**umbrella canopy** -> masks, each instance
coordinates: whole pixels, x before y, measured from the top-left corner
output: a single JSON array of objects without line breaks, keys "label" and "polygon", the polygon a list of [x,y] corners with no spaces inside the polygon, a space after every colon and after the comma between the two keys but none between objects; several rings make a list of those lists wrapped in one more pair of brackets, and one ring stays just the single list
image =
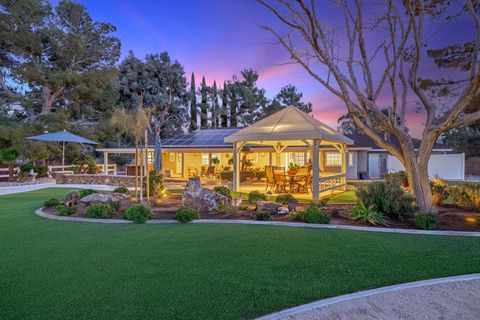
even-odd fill
[{"label": "umbrella canopy", "polygon": [[95,142],[77,135],[71,133],[67,131],[60,131],[58,132],[52,133],[48,133],[40,135],[25,138],[31,140],[43,141],[60,142],[73,142],[85,144],[98,144]]},{"label": "umbrella canopy", "polygon": [[155,137],[154,156],[154,160],[153,165],[155,170],[162,170],[162,145],[160,136],[159,132],[157,132]]},{"label": "umbrella canopy", "polygon": [[95,142],[90,140],[74,134],[64,130],[65,131],[61,131],[53,133],[49,133],[25,138],[29,140],[56,142],[63,142],[62,162],[62,166],[65,166],[65,142],[72,142],[86,144],[98,144]]}]

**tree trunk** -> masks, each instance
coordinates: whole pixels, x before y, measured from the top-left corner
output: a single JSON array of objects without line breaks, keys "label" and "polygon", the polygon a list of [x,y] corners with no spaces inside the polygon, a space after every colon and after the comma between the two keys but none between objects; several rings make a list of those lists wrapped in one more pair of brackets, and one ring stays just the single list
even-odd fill
[{"label": "tree trunk", "polygon": [[11,182],[15,181],[14,180],[14,163],[10,163],[8,164],[9,176],[8,181]]},{"label": "tree trunk", "polygon": [[428,174],[428,163],[429,157],[421,156],[417,157],[413,154],[414,155],[405,155],[406,157],[405,162],[406,160],[405,168],[408,176],[408,180],[411,191],[415,197],[417,206],[418,206],[420,212],[429,212],[436,213],[437,209],[432,200],[432,196]]},{"label": "tree trunk", "polygon": [[43,87],[43,95],[42,93],[43,99],[41,114],[46,114],[50,112],[52,108],[53,104],[59,97],[63,91],[64,87],[62,86],[58,88],[55,92],[52,92],[47,86]]}]

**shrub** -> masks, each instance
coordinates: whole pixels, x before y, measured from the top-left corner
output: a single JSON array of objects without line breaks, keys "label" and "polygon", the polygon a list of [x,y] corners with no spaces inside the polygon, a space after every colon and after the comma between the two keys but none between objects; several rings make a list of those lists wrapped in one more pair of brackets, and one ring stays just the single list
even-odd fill
[{"label": "shrub", "polygon": [[310,205],[313,205],[318,207],[322,207],[326,206],[327,202],[328,204],[328,199],[320,199],[318,200],[314,200],[310,201]]},{"label": "shrub", "polygon": [[251,191],[248,195],[248,201],[251,203],[255,203],[258,201],[262,201],[267,200],[267,198],[265,194],[255,190],[253,191]]},{"label": "shrub", "polygon": [[352,217],[354,220],[358,220],[364,223],[367,223],[373,225],[385,225],[385,218],[382,213],[377,212],[374,208],[370,207],[367,207],[361,203],[358,203],[352,210]]},{"label": "shrub", "polygon": [[357,187],[356,194],[358,201],[368,208],[371,208],[389,218],[402,220],[404,218],[412,215],[415,209],[413,204],[414,200],[413,196],[401,189],[399,186],[388,184],[384,182],[373,182],[360,185]]},{"label": "shrub", "polygon": [[77,209],[77,206],[66,207],[62,205],[58,205],[56,208],[60,216],[69,216],[76,213]]},{"label": "shrub", "polygon": [[162,172],[159,170],[153,170],[149,172],[149,193],[157,199],[160,199],[164,194],[166,190],[166,188],[164,182],[164,178]]},{"label": "shrub", "polygon": [[437,224],[437,216],[434,214],[429,212],[427,213],[420,213],[415,216],[415,225],[418,229],[429,230],[435,229]]},{"label": "shrub", "polygon": [[102,219],[106,219],[111,218],[115,216],[115,211],[110,205],[102,203],[92,203],[87,207],[85,215],[89,218]]},{"label": "shrub", "polygon": [[287,205],[288,204],[292,201],[296,200],[295,197],[290,194],[282,194],[277,196],[275,202],[280,203],[283,205]]},{"label": "shrub", "polygon": [[307,223],[314,223],[329,224],[330,222],[330,216],[323,210],[318,207],[313,205],[309,205],[307,209],[303,212],[302,217],[303,215],[303,221]]},{"label": "shrub", "polygon": [[109,200],[108,202],[107,200],[107,204],[115,211],[118,212],[120,210],[121,206],[121,201],[119,200]]},{"label": "shrub", "polygon": [[48,167],[34,167],[33,164],[29,163],[31,164],[26,164],[21,166],[20,168],[20,172],[24,173],[28,173],[27,174],[33,169],[34,172],[37,173],[37,178],[44,177],[48,176]]},{"label": "shrub", "polygon": [[438,178],[434,178],[430,183],[432,194],[432,198],[433,202],[437,205],[440,205],[443,201],[444,200],[448,198],[448,193],[447,188],[448,190],[448,185],[442,180]]},{"label": "shrub", "polygon": [[222,186],[217,186],[212,189],[216,192],[229,198],[232,198],[231,193],[231,192],[228,187]]},{"label": "shrub", "polygon": [[66,193],[68,194],[65,195],[65,199],[66,201],[70,201],[73,197],[75,197],[79,199],[80,197],[78,191],[74,190],[72,190]]},{"label": "shrub", "polygon": [[231,215],[235,215],[239,213],[238,210],[239,208],[233,205],[229,204],[227,204],[219,203],[218,209],[218,213],[226,214]]},{"label": "shrub", "polygon": [[114,193],[118,193],[129,194],[130,192],[127,187],[121,186],[122,187],[118,187],[113,190]]},{"label": "shrub", "polygon": [[142,205],[134,205],[127,209],[124,213],[124,217],[125,219],[133,221],[135,224],[139,224],[143,223],[148,220],[153,218],[154,216],[152,211]]},{"label": "shrub", "polygon": [[254,215],[254,219],[258,221],[268,221],[272,220],[272,216],[271,216],[270,212],[266,211],[255,211],[253,215]]},{"label": "shrub", "polygon": [[397,172],[391,173],[387,173],[384,175],[385,181],[387,184],[395,186],[403,186],[404,188],[408,188],[409,186],[407,173],[404,171],[399,171]]},{"label": "shrub", "polygon": [[480,183],[476,182],[465,182],[458,186],[450,187],[448,190],[455,204],[460,207],[466,209],[480,212]]},{"label": "shrub", "polygon": [[80,197],[81,198],[85,197],[91,194],[98,193],[96,190],[90,189],[80,189],[78,192],[78,193]]},{"label": "shrub", "polygon": [[176,218],[179,222],[184,223],[190,222],[191,221],[195,219],[199,219],[200,217],[200,215],[197,210],[191,208],[183,207],[176,212]]},{"label": "shrub", "polygon": [[306,211],[290,211],[288,214],[289,219],[299,221],[304,221],[304,212]]},{"label": "shrub", "polygon": [[50,198],[49,200],[45,201],[43,205],[45,206],[43,207],[56,207],[56,206],[60,205],[60,201],[58,199],[54,198]]}]

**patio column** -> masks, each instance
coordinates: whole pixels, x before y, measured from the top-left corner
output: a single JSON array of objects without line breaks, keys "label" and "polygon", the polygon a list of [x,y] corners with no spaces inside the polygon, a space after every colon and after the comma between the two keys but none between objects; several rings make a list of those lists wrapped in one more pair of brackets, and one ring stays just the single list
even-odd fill
[{"label": "patio column", "polygon": [[103,168],[105,176],[106,175],[108,175],[108,152],[104,152],[104,168]]},{"label": "patio column", "polygon": [[185,176],[185,153],[181,153],[181,177],[184,178]]},{"label": "patio column", "polygon": [[347,165],[347,149],[346,144],[341,144],[342,163],[341,172],[341,173],[345,175],[346,176],[342,177],[342,182],[343,186],[342,188],[345,192],[347,184],[346,183]]},{"label": "patio column", "polygon": [[240,142],[235,142],[233,145],[233,191],[235,192],[239,191],[240,185],[240,151],[241,147],[240,146]]},{"label": "patio column", "polygon": [[319,183],[319,152],[320,140],[316,139],[313,141],[312,152],[312,166],[313,164],[312,173],[312,189],[313,199],[318,201],[320,192]]}]

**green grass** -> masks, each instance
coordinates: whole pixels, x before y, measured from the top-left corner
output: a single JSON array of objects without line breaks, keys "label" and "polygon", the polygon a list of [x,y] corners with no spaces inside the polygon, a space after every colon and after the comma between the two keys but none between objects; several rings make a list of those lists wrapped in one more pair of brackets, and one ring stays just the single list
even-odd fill
[{"label": "green grass", "polygon": [[480,238],[426,236],[262,226],[228,225],[111,225],[53,221],[36,216],[33,212],[49,197],[62,197],[66,190],[56,189],[46,189],[29,193],[0,196],[0,319],[241,319],[253,317],[318,299],[360,290],[422,279],[480,272]]},{"label": "green grass", "polygon": [[328,198],[329,203],[343,203],[347,204],[356,203],[357,199],[357,198],[355,194],[355,190],[350,190],[337,194],[333,195],[332,197]]}]

